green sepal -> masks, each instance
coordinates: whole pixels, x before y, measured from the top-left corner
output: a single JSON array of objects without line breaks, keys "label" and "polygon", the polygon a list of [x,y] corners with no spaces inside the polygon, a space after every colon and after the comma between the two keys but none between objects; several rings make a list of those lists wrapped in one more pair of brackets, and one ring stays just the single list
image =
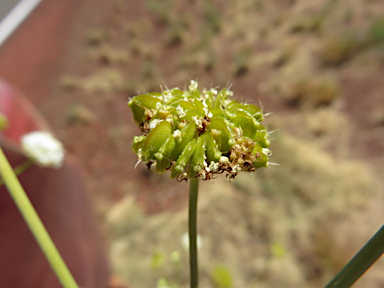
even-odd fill
[{"label": "green sepal", "polygon": [[183,94],[172,94],[175,96],[167,103],[170,105],[174,107],[177,107],[175,106],[179,105],[180,100],[181,101],[185,101],[184,100]]},{"label": "green sepal", "polygon": [[261,145],[257,143],[255,143],[255,146],[253,150],[253,153],[258,156],[256,159],[257,160],[253,162],[254,169],[255,168],[267,167],[269,163],[268,162],[268,156],[264,153]]},{"label": "green sepal", "polygon": [[176,97],[182,97],[182,96],[184,93],[184,91],[183,91],[178,88],[173,88],[171,91],[173,96]]},{"label": "green sepal", "polygon": [[242,108],[243,105],[240,103],[236,101],[233,101],[229,103],[226,108],[229,112],[234,113],[237,109]]},{"label": "green sepal", "polygon": [[256,105],[250,104],[242,104],[236,101],[232,101],[232,102],[228,104],[226,112],[227,115],[231,115],[233,118],[233,113],[240,110],[245,112],[247,113],[257,121],[260,122],[264,120],[264,116],[262,110],[258,107]]},{"label": "green sepal", "polygon": [[214,95],[212,92],[208,91],[205,95],[205,96],[204,100],[207,106],[211,109],[213,105],[215,96]]},{"label": "green sepal", "polygon": [[218,145],[220,151],[222,152],[226,152],[230,150],[231,146],[229,143],[231,133],[224,119],[219,117],[212,117],[210,122],[209,129],[213,137]]},{"label": "green sepal", "polygon": [[181,135],[181,137],[176,140],[176,143],[175,148],[172,154],[171,155],[172,160],[177,160],[184,149],[189,142],[196,137],[197,133],[197,128],[195,123],[194,122],[190,122],[180,131]]},{"label": "green sepal", "polygon": [[199,98],[201,97],[201,93],[199,89],[198,89],[191,91],[190,94],[193,98]]},{"label": "green sepal", "polygon": [[145,160],[148,159],[154,160],[154,156],[169,137],[172,137],[172,128],[171,124],[167,121],[160,121],[156,126],[156,127],[151,130],[147,136],[144,143],[142,150],[143,155]]},{"label": "green sepal", "polygon": [[151,120],[156,119],[160,119],[164,120],[168,118],[168,116],[172,114],[171,111],[163,109],[162,110],[158,110],[156,114],[157,115],[153,115],[155,116],[151,118]]},{"label": "green sepal", "polygon": [[174,137],[169,137],[166,141],[160,148],[156,154],[155,152],[155,157],[157,161],[156,167],[156,171],[161,173],[165,171],[171,164],[170,159],[171,161],[171,155],[175,147],[175,141]]},{"label": "green sepal", "polygon": [[261,146],[261,147],[265,148],[269,147],[270,143],[268,131],[266,130],[258,130],[255,135],[255,141],[257,141]]},{"label": "green sepal", "polygon": [[210,109],[211,114],[212,112],[213,117],[217,116],[222,117],[226,117],[226,115],[224,113],[222,108],[220,107],[214,107]]},{"label": "green sepal", "polygon": [[188,171],[189,177],[194,178],[198,172],[202,170],[204,166],[205,158],[206,142],[206,138],[202,136],[200,136],[197,140],[195,146],[193,154],[191,158]]},{"label": "green sepal", "polygon": [[142,136],[134,136],[133,140],[132,149],[136,154],[138,153],[139,149],[142,149],[145,141],[146,140],[146,136],[144,135],[140,135]]},{"label": "green sepal", "polygon": [[200,113],[203,117],[205,115],[204,106],[200,100],[196,99],[194,99],[194,104],[196,108]]},{"label": "green sepal", "polygon": [[251,104],[243,104],[242,107],[243,105],[242,109],[250,114],[259,122],[263,121],[264,120],[264,116],[263,112],[258,106]]},{"label": "green sepal", "polygon": [[128,102],[128,106],[131,108],[134,118],[135,122],[140,125],[145,120],[145,111],[147,110],[154,109],[155,111],[157,103],[161,103],[160,99],[156,97],[148,95],[140,95],[134,97]]},{"label": "green sepal", "polygon": [[204,113],[203,115],[198,109],[190,109],[192,110],[187,110],[186,113],[187,115],[184,117],[182,118],[189,122],[191,121],[195,121],[192,119],[195,117],[201,118],[204,117]]},{"label": "green sepal", "polygon": [[227,98],[227,93],[226,95],[227,89],[222,89],[218,94],[216,97],[215,101],[213,103],[212,107],[216,107],[218,108],[222,106],[224,106],[224,100],[228,99]]},{"label": "green sepal", "polygon": [[184,100],[181,100],[177,102],[177,105],[181,106],[184,110],[192,110],[196,109],[196,106],[192,103],[188,101]]},{"label": "green sepal", "polygon": [[193,154],[196,142],[196,139],[191,139],[193,140],[189,141],[183,150],[179,158],[178,158],[171,174],[171,178],[175,178],[181,174],[184,170],[190,159]]},{"label": "green sepal", "polygon": [[237,110],[237,111],[233,113],[233,118],[231,119],[235,126],[241,128],[243,132],[243,135],[251,139],[255,137],[256,130],[257,131],[260,126],[259,122],[258,122],[248,113],[242,110]]},{"label": "green sepal", "polygon": [[148,95],[157,97],[161,97],[162,95],[162,93],[156,92],[150,92],[144,95]]},{"label": "green sepal", "polygon": [[219,160],[222,154],[218,148],[218,146],[213,137],[211,133],[207,132],[204,133],[204,134],[199,137],[205,137],[206,143],[206,151],[207,163],[216,162]]}]

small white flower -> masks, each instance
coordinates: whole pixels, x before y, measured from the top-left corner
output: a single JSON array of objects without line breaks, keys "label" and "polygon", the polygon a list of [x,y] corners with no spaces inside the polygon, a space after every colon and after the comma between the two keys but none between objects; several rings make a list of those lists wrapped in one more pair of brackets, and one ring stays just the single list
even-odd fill
[{"label": "small white flower", "polygon": [[135,165],[135,169],[136,169],[138,165],[143,159],[143,154],[142,149],[141,147],[138,151],[137,156],[138,154],[138,161]]},{"label": "small white flower", "polygon": [[210,96],[208,94],[214,95],[216,96],[218,92],[218,91],[213,88],[212,87],[209,91],[204,88],[203,91],[203,96],[206,98]]},{"label": "small white flower", "polygon": [[210,91],[213,95],[217,95],[218,91],[216,89],[212,88],[211,87]]},{"label": "small white flower", "polygon": [[219,163],[216,163],[213,161],[212,160],[207,170],[214,172],[214,173],[218,171],[219,169]]},{"label": "small white flower", "polygon": [[235,127],[234,126],[233,131],[235,135],[235,137],[239,138],[243,136],[243,132],[241,128],[242,127]]},{"label": "small white flower", "polygon": [[187,92],[183,92],[183,94],[182,95],[184,100],[186,101],[190,100],[189,99],[190,94]]},{"label": "small white flower", "polygon": [[229,90],[226,90],[225,94],[228,96],[233,96],[233,91]]},{"label": "small white flower", "polygon": [[162,107],[162,106],[161,102],[157,102],[155,107],[157,111],[158,110],[159,111]]},{"label": "small white flower", "polygon": [[153,172],[156,171],[157,162],[152,162],[150,166],[149,167],[149,171]]},{"label": "small white flower", "polygon": [[32,159],[38,164],[44,167],[48,167],[61,168],[64,158],[64,149],[62,143],[52,136],[54,135],[47,132],[35,131],[22,136],[21,141],[22,148],[26,155]]},{"label": "small white flower", "polygon": [[231,146],[232,146],[236,144],[236,140],[232,138],[228,140],[228,144]]},{"label": "small white flower", "polygon": [[272,156],[272,153],[270,149],[266,148],[262,148],[262,153],[269,157]]},{"label": "small white flower", "polygon": [[213,115],[210,111],[209,109],[204,107],[203,109],[205,113],[205,114],[207,117],[208,118],[212,118],[213,116]]},{"label": "small white flower", "polygon": [[176,107],[176,111],[180,118],[181,117],[185,117],[187,115],[183,108],[179,105]]},{"label": "small white flower", "polygon": [[232,171],[233,173],[237,173],[241,172],[241,168],[238,164],[236,165],[232,168]]},{"label": "small white flower", "polygon": [[152,120],[149,124],[149,126],[150,130],[154,129],[157,125],[158,123],[164,121],[161,119],[156,119]]},{"label": "small white flower", "polygon": [[193,116],[192,118],[196,125],[198,129],[203,129],[202,120],[201,118],[197,116]]},{"label": "small white flower", "polygon": [[225,156],[221,156],[219,160],[219,163],[224,164],[222,165],[229,164],[230,163],[229,158]]},{"label": "small white flower", "polygon": [[226,107],[230,104],[231,104],[232,101],[228,99],[227,99],[223,101],[224,106]]},{"label": "small white flower", "polygon": [[205,161],[203,162],[204,168],[202,168],[206,171],[204,172],[210,172],[211,171],[209,167],[208,166],[207,162]]},{"label": "small white flower", "polygon": [[133,139],[133,143],[136,144],[141,142],[145,140],[146,138],[146,136],[142,135],[140,136],[134,136]]},{"label": "small white flower", "polygon": [[181,131],[178,129],[173,132],[173,137],[176,139],[180,139],[181,137]]},{"label": "small white flower", "polygon": [[166,117],[168,118],[164,119],[167,121],[172,125],[173,121],[173,117],[170,115]]},{"label": "small white flower", "polygon": [[198,86],[198,85],[197,81],[193,80],[190,81],[189,89],[190,91],[194,91],[197,90]]},{"label": "small white flower", "polygon": [[169,91],[164,91],[162,95],[161,94],[162,101],[163,103],[167,103],[171,100],[173,96],[172,91],[167,90]]}]

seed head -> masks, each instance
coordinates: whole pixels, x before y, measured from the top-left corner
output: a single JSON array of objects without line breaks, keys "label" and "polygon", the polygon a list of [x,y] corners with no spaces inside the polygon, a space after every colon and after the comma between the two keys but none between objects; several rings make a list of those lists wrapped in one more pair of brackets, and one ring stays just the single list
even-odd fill
[{"label": "seed head", "polygon": [[267,129],[259,123],[264,119],[263,111],[258,107],[252,104],[245,104],[227,98],[233,96],[233,92],[225,88],[220,91],[214,89],[199,91],[197,82],[192,80],[187,90],[184,91],[178,88],[164,90],[160,93],[149,93],[133,97],[128,103],[131,109],[135,120],[144,135],[135,137],[132,149],[137,154],[140,160],[146,162],[149,169],[159,172],[171,170],[171,177],[180,180],[198,177],[204,180],[212,179],[216,174],[226,173],[228,179],[232,180],[241,172],[252,172],[261,167],[268,167],[271,153],[267,148],[270,143]]}]

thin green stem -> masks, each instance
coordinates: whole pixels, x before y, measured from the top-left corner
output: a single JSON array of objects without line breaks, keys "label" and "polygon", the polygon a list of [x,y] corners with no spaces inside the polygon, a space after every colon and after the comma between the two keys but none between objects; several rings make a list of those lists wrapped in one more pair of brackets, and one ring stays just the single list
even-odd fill
[{"label": "thin green stem", "polygon": [[[13,169],[14,174],[17,176],[19,175],[31,166],[34,162],[34,161],[29,158],[28,159],[18,166]],[[4,180],[0,178],[0,186],[4,184]]]},{"label": "thin green stem", "polygon": [[197,240],[197,206],[198,198],[199,178],[190,178],[189,201],[189,243],[190,265],[190,288],[198,288],[198,263]]},{"label": "thin green stem", "polygon": [[344,267],[324,288],[346,288],[351,286],[381,257],[384,252],[384,224],[378,231],[362,248]]},{"label": "thin green stem", "polygon": [[0,173],[11,195],[28,226],[33,234],[54,271],[58,277],[64,288],[78,288],[78,286],[55,246],[38,215],[27,196],[24,190],[13,171],[1,148],[0,149]]}]

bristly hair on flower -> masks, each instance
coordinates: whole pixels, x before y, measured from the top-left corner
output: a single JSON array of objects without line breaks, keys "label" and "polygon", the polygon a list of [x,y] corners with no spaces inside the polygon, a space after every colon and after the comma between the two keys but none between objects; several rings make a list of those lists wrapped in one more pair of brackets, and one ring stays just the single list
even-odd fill
[{"label": "bristly hair on flower", "polygon": [[144,161],[150,170],[160,172],[171,171],[171,178],[175,178],[180,181],[198,177],[204,180],[209,180],[217,174],[226,173],[227,179],[232,180],[241,172],[254,172],[258,168],[268,166],[271,152],[268,148],[270,142],[267,129],[261,123],[264,119],[265,115],[261,109],[255,105],[242,103],[227,98],[233,96],[233,92],[225,88],[220,91],[213,89],[199,91],[197,81],[192,80],[187,90],[176,88],[164,90],[160,93],[149,93],[133,97],[128,103],[132,111],[134,119],[144,135],[134,137],[132,149],[138,155],[139,161]]}]

